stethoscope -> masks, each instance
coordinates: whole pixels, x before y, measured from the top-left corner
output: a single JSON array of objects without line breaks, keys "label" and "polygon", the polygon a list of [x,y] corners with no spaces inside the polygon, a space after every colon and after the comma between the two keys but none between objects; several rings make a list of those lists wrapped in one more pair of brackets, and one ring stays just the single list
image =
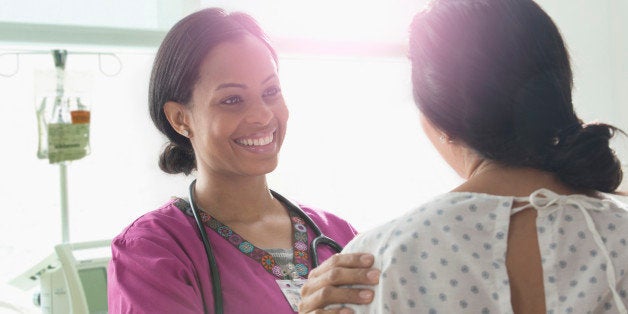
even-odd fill
[{"label": "stethoscope", "polygon": [[[218,314],[223,314],[223,303],[221,286],[219,273],[215,258],[206,232],[198,212],[194,196],[194,190],[196,179],[189,185],[189,197],[191,209],[193,215],[202,240],[209,264],[212,284],[212,291],[214,299],[214,312]],[[309,248],[311,259],[311,263],[312,269],[319,265],[317,249],[318,245],[326,245],[336,252],[342,251],[342,246],[330,238],[324,235],[315,222],[305,213],[301,209],[297,204],[274,191],[270,190],[271,194],[291,211],[297,214],[311,228],[316,237],[311,241]]]}]

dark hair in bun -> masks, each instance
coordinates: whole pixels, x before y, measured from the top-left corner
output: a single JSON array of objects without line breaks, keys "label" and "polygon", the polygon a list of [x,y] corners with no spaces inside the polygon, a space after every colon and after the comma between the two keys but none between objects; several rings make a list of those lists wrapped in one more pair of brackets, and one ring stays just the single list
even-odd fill
[{"label": "dark hair in bun", "polygon": [[612,192],[618,187],[622,179],[621,165],[613,150],[609,146],[609,140],[619,129],[606,124],[583,125],[574,110],[572,102],[572,74],[568,53],[560,33],[550,17],[532,0],[478,0],[458,1],[436,0],[427,9],[415,15],[410,32],[410,59],[412,63],[412,78],[415,103],[423,114],[434,126],[478,152],[482,156],[508,166],[529,167],[554,172],[564,183],[576,188]]}]

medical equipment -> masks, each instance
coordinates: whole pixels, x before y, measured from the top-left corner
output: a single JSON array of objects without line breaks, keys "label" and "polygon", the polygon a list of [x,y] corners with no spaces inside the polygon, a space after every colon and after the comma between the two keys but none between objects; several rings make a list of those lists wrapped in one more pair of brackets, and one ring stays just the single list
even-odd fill
[{"label": "medical equipment", "polygon": [[[91,151],[89,139],[90,133],[90,111],[81,95],[86,87],[76,88],[89,80],[83,74],[77,77],[77,73],[65,71],[68,51],[56,49],[51,51],[54,62],[55,70],[54,74],[49,79],[46,71],[36,76],[36,80],[42,81],[36,84],[36,110],[37,124],[39,136],[37,155],[38,159],[48,159],[49,163],[59,165],[59,170],[62,243],[70,242],[69,229],[69,212],[68,189],[67,162],[80,159],[88,155]],[[35,51],[30,53],[44,53]]]},{"label": "medical equipment", "polygon": [[[223,306],[222,291],[220,281],[219,272],[211,246],[204,227],[198,212],[194,195],[194,190],[196,179],[189,185],[189,198],[191,209],[205,249],[210,268],[210,272],[212,283],[212,289],[214,300],[214,313],[220,314],[223,313]],[[271,194],[291,211],[299,215],[314,232],[315,238],[311,241],[309,249],[311,258],[311,264],[312,268],[319,266],[317,249],[319,245],[326,245],[336,252],[340,252],[343,248],[339,244],[330,238],[324,235],[317,225],[307,214],[303,212],[297,204],[291,201],[274,191],[270,190]]]},{"label": "medical equipment", "polygon": [[40,282],[40,292],[34,294],[33,302],[42,309],[42,313],[53,314],[82,314],[86,313],[97,314],[107,313],[107,268],[110,258],[110,240],[77,243],[64,243],[55,246],[55,252],[18,277],[12,280],[10,284],[23,290],[28,290]]},{"label": "medical equipment", "polygon": [[[90,153],[89,137],[90,117],[90,110],[80,95],[81,91],[71,86],[76,80],[86,81],[84,77],[76,77],[79,73],[67,72],[65,68],[68,52],[64,50],[52,50],[55,68],[54,80],[56,87],[53,92],[51,84],[35,84],[48,86],[43,96],[38,96],[36,100],[36,110],[39,139],[37,157],[41,159],[48,159],[51,164],[55,164],[83,158]],[[36,76],[45,83],[45,73]],[[67,83],[71,83],[68,89]]]},{"label": "medical equipment", "polygon": [[[107,269],[110,258],[110,240],[79,243],[63,243],[54,247],[63,268],[70,298],[71,313],[79,313],[106,314],[108,309],[107,298]],[[106,252],[105,256],[94,257],[83,259],[76,259],[75,251],[98,249],[103,248]]]}]

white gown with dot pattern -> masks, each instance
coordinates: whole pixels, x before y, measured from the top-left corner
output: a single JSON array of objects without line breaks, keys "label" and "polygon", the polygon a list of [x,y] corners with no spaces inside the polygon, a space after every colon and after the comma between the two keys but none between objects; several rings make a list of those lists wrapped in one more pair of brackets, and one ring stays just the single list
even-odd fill
[{"label": "white gown with dot pattern", "polygon": [[[382,270],[380,284],[375,288],[376,298],[370,306],[349,306],[359,313],[512,313],[509,282],[505,264],[510,216],[520,210],[511,208],[514,201],[529,201],[538,210],[537,232],[542,260],[547,313],[623,313],[628,304],[628,206],[611,199],[601,200],[580,195],[560,196],[548,190],[539,190],[526,198],[459,192],[447,193],[389,223],[359,235],[345,248],[345,252],[373,252],[376,258],[375,267]],[[610,288],[612,280],[615,288]]]}]

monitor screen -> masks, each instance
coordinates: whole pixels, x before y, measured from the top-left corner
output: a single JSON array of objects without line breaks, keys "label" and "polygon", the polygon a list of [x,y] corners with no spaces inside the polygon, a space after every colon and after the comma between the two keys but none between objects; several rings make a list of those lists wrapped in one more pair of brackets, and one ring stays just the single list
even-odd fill
[{"label": "monitor screen", "polygon": [[95,268],[80,269],[78,272],[84,291],[90,314],[106,314],[108,309],[107,302],[107,276],[106,267],[97,267]]}]

